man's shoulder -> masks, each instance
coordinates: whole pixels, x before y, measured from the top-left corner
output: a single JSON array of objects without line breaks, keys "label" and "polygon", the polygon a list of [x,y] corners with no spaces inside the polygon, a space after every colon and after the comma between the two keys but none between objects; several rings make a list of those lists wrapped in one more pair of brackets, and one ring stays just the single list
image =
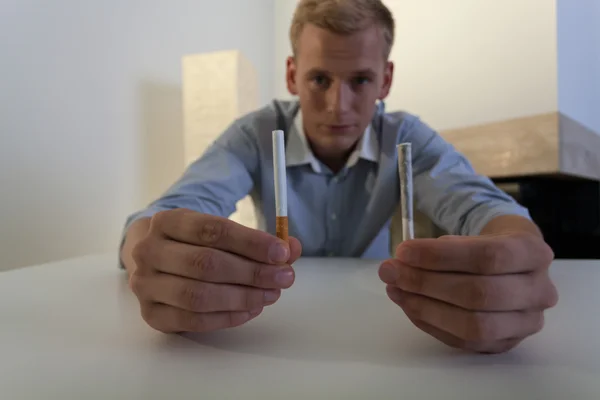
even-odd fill
[{"label": "man's shoulder", "polygon": [[239,116],[231,122],[228,128],[217,138],[217,143],[223,146],[231,149],[236,148],[243,148],[245,152],[257,150],[271,148],[272,135],[272,131],[278,129],[284,129],[280,124],[289,124],[298,109],[298,103],[293,101],[273,100],[271,102],[259,108]]},{"label": "man's shoulder", "polygon": [[396,142],[408,140],[412,141],[414,135],[421,136],[421,132],[431,130],[421,119],[419,115],[401,109],[397,110],[386,110],[386,105],[383,103],[379,103],[375,117],[373,120],[373,125],[377,131],[381,133],[383,137],[394,137]]},{"label": "man's shoulder", "polygon": [[295,115],[299,108],[299,102],[292,100],[285,100],[273,99],[267,104],[257,109],[247,113],[241,116],[235,120],[234,124],[246,132],[256,134],[261,134],[265,132],[270,136],[272,131],[278,129],[284,129],[288,125]]},{"label": "man's shoulder", "polygon": [[398,110],[386,111],[380,106],[379,118],[374,119],[377,124],[377,130],[380,135],[382,145],[381,150],[389,153],[396,152],[395,148],[397,144],[405,142],[411,142],[415,156],[423,154],[434,155],[449,154],[455,150],[451,144],[445,140],[439,132],[427,123],[418,115],[405,110]]},{"label": "man's shoulder", "polygon": [[394,128],[398,130],[402,129],[403,130],[408,129],[413,126],[420,121],[420,117],[417,115],[405,110],[400,109],[398,110],[386,110],[385,104],[379,104],[378,109],[377,116],[379,116],[383,125],[388,128]]}]

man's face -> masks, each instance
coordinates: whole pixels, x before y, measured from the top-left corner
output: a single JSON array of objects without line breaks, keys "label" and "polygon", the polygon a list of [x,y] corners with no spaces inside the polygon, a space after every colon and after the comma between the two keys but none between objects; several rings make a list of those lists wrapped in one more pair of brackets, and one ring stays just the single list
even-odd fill
[{"label": "man's face", "polygon": [[299,39],[296,57],[290,57],[287,62],[287,83],[289,92],[299,97],[305,133],[316,155],[326,159],[339,159],[348,155],[361,137],[372,118],[377,100],[387,97],[392,81],[393,64],[383,58],[385,42],[379,29],[373,27],[349,36],[338,35],[312,25],[305,25]]}]

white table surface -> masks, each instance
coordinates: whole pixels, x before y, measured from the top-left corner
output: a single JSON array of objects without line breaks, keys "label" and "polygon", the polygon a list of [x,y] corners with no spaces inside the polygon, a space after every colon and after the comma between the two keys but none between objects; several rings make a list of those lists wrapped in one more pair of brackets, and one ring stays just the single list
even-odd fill
[{"label": "white table surface", "polygon": [[296,265],[297,277],[295,285],[286,291],[278,303],[268,308],[255,320],[241,327],[204,335],[166,335],[150,329],[140,317],[136,298],[129,292],[124,273],[117,269],[114,256],[92,256],[83,258],[0,273],[0,399],[25,399],[303,399],[536,399],[600,399],[600,261],[555,262],[551,270],[561,296],[559,305],[548,312],[545,329],[513,351],[500,355],[474,355],[450,349],[417,329],[385,295],[384,285],[377,277],[378,262],[336,259],[301,259]]}]

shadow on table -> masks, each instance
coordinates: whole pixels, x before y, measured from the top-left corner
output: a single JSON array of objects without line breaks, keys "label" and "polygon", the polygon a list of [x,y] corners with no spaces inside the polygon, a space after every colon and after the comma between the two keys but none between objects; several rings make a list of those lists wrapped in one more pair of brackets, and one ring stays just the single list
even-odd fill
[{"label": "shadow on table", "polygon": [[[387,367],[468,369],[475,372],[481,367],[529,375],[528,368],[535,367],[551,371],[558,375],[571,369],[590,376],[600,376],[596,349],[570,345],[575,340],[595,344],[593,331],[572,331],[567,326],[576,324],[579,317],[571,313],[562,312],[561,323],[548,324],[540,334],[526,340],[510,352],[497,355],[475,354],[450,348],[415,327],[398,307],[386,297],[383,284],[372,277],[374,269],[370,267],[361,269],[341,282],[332,283],[326,273],[322,279],[306,282],[299,280],[298,285],[311,285],[311,290],[292,289],[284,294],[278,303],[265,309],[256,319],[242,326],[221,331],[202,334],[186,334],[182,336],[197,346],[197,352],[220,350],[225,352],[251,355],[277,359],[331,363],[363,363]],[[568,274],[558,279],[566,289],[560,307],[572,309],[576,291],[569,287]],[[547,320],[552,321],[554,309],[547,313]],[[347,295],[346,290],[352,290],[352,295]]]},{"label": "shadow on table", "polygon": [[397,313],[397,320],[382,323],[375,318],[370,317],[367,310],[361,310],[360,305],[354,304],[354,311],[361,314],[362,326],[357,326],[357,318],[342,310],[334,315],[317,309],[312,309],[312,324],[307,318],[293,323],[288,320],[278,320],[267,308],[259,318],[263,321],[252,321],[244,326],[223,331],[200,334],[183,334],[182,336],[200,345],[229,352],[291,360],[335,363],[344,362],[353,362],[396,367],[470,367],[478,365],[529,365],[532,360],[527,356],[526,351],[515,351],[499,355],[478,355],[451,348],[439,342],[412,325],[401,312]]}]

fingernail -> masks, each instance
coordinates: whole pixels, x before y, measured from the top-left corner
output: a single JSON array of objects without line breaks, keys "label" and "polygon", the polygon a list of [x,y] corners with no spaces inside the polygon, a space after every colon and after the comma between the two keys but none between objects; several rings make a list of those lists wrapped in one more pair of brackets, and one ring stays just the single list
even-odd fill
[{"label": "fingernail", "polygon": [[286,287],[290,286],[293,282],[294,278],[294,274],[292,270],[288,268],[285,269],[280,271],[275,275],[275,280],[277,284]]},{"label": "fingernail", "polygon": [[268,304],[270,303],[274,303],[279,297],[279,293],[276,291],[265,291],[264,294],[264,302]]},{"label": "fingernail", "polygon": [[418,265],[418,254],[415,250],[410,248],[406,246],[402,247],[400,247],[397,254],[397,258],[402,262],[406,264],[415,266]]},{"label": "fingernail", "polygon": [[383,264],[383,265],[380,272],[380,277],[383,282],[391,284],[396,283],[399,277],[399,273],[396,267],[392,264],[388,262],[387,262]]},{"label": "fingernail", "polygon": [[270,247],[269,252],[269,257],[272,262],[277,263],[281,263],[286,262],[289,258],[289,252],[288,247],[280,243],[275,243]]}]

